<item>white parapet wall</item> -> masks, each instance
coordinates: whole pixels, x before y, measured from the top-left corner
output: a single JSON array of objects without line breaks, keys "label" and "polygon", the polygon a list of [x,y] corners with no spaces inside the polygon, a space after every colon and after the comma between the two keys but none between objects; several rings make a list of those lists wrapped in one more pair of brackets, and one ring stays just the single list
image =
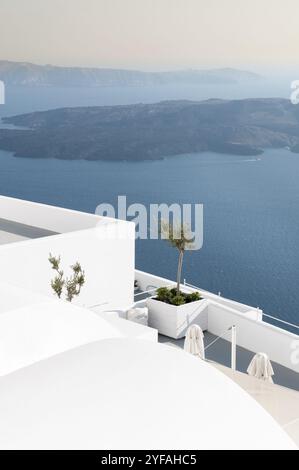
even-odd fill
[{"label": "white parapet wall", "polygon": [[238,345],[254,352],[265,352],[271,360],[299,373],[299,336],[281,328],[279,328],[263,321],[258,321],[247,315],[223,306],[214,302],[210,302],[208,317],[208,330],[212,333],[218,336],[223,334],[229,328],[233,325],[236,325],[237,337],[237,343]]},{"label": "white parapet wall", "polygon": [[[224,335],[231,326],[235,325],[237,333],[237,344],[253,352],[263,352],[267,353],[271,360],[276,362],[294,371],[299,372],[299,336],[281,328],[272,325],[262,320],[262,312],[250,306],[245,305],[232,300],[223,298],[198,288],[202,295],[208,302],[208,310],[207,315],[208,327],[208,331],[217,336],[225,335],[225,339],[230,340],[230,334]],[[136,270],[135,278],[137,279],[140,289],[147,291],[156,287],[175,285],[173,281],[144,272]]]},{"label": "white parapet wall", "polygon": [[[96,227],[100,219],[101,218],[93,214],[86,213],[33,202],[4,196],[0,196],[0,218],[26,225],[32,226],[58,233],[64,233]],[[106,219],[110,220],[114,219]]]},{"label": "white parapet wall", "polygon": [[73,211],[2,197],[0,201],[0,217],[17,222],[63,233],[38,239],[22,241],[0,246],[0,280],[30,291],[53,298],[53,294],[50,284],[55,274],[48,261],[49,253],[55,256],[61,256],[61,266],[66,275],[71,274],[70,267],[78,260],[85,272],[86,282],[79,297],[74,300],[75,304],[86,307],[102,306],[104,310],[116,308],[120,305],[130,306],[133,302],[134,287],[135,237],[135,227],[133,223],[112,219],[105,218]]},{"label": "white parapet wall", "polygon": [[[191,288],[187,285],[182,285],[183,290],[188,291],[192,291],[196,290],[200,292],[206,299],[210,300],[214,300],[222,305],[227,307],[232,308],[242,313],[251,314],[249,315],[255,317],[258,315],[261,320],[262,316],[262,310],[255,309],[251,306],[237,302],[233,300],[224,298],[210,292],[204,290],[200,288]],[[177,284],[175,282],[168,279],[145,272],[136,269],[135,273],[135,277],[141,290],[147,291],[153,289],[160,287],[170,286],[174,286]]]}]

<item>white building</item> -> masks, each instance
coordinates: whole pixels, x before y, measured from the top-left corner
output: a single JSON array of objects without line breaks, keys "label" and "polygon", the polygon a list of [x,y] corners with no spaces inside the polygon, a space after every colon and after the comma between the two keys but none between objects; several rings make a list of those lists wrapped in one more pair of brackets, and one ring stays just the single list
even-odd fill
[{"label": "white building", "polygon": [[[134,227],[131,223],[5,197],[0,197],[0,449],[166,449],[230,449],[249,448],[284,449],[295,448],[299,441],[299,407],[298,392],[258,381],[239,372],[193,357],[176,347],[180,342],[158,344],[158,330],[125,320],[127,310],[135,305],[142,306],[146,300],[134,301],[134,279],[138,281],[142,299],[145,291],[168,284],[168,280],[135,270],[134,253]],[[299,367],[291,356],[298,336],[264,322],[259,310],[202,291],[204,299],[200,316],[191,317],[196,324],[204,321],[207,332],[217,337],[236,325],[238,346],[253,352],[264,351],[280,367],[297,377]],[[50,285],[53,274],[48,261],[49,253],[61,257],[63,270],[78,260],[85,270],[86,282],[79,297],[71,304],[55,297]]]}]

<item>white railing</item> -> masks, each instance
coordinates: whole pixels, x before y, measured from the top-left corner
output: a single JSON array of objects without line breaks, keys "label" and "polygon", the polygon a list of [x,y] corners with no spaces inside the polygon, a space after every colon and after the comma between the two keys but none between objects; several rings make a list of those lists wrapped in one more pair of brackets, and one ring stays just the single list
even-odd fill
[{"label": "white railing", "polygon": [[[148,289],[148,287],[151,287],[151,289],[138,292],[133,294],[135,299],[137,296],[147,295],[149,296],[154,295],[159,287],[155,286],[148,285],[147,288]],[[169,285],[164,287],[170,288],[173,287],[173,284],[171,284]]]},{"label": "white railing", "polygon": [[280,319],[276,317],[272,316],[268,314],[263,313],[263,317],[267,317],[280,323],[291,327],[297,329],[299,332],[299,325],[296,325],[287,321]]},{"label": "white railing", "polygon": [[236,371],[237,348],[236,333],[236,329],[235,325],[233,325],[220,335],[218,336],[207,345],[204,349],[206,351],[212,346],[219,340],[224,338],[227,334],[229,332],[231,332],[231,370]]},{"label": "white railing", "polygon": [[[230,307],[234,308],[240,312],[244,312],[243,313],[254,310],[253,307],[250,306],[221,296],[221,291],[217,294],[205,291],[200,288],[199,287],[192,284],[188,283],[184,279],[184,286],[188,288],[194,289],[201,292],[202,294],[212,300],[223,303],[223,305],[226,305]],[[259,311],[261,310],[259,309],[255,309]]]},{"label": "white railing", "polygon": [[[262,312],[263,317],[266,317],[278,322],[282,324],[282,325],[286,325],[292,328],[294,328],[298,330],[299,333],[299,325],[296,325],[290,322],[286,321],[274,316]],[[222,299],[226,301],[227,300],[230,302],[235,303],[242,306],[243,307],[249,307],[244,304],[238,303],[240,302],[235,302],[229,299],[222,298],[220,292],[218,295],[214,294],[211,295],[214,295],[216,297],[221,297]],[[200,288],[191,284],[187,283],[185,279],[184,280],[184,285],[193,289],[200,290]],[[258,307],[257,310],[259,310]]]},{"label": "white railing", "polygon": [[[217,295],[203,290],[196,286],[185,282],[184,289],[196,290],[201,292],[202,296],[207,300],[208,304],[207,309],[207,330],[215,336],[219,336],[234,325],[236,326],[238,333],[238,346],[246,349],[255,353],[262,351],[268,355],[271,361],[273,361],[296,372],[299,372],[299,335],[292,332],[290,330],[299,331],[299,326],[264,313],[260,310]],[[172,286],[176,284],[168,279],[140,271],[136,271],[136,278],[139,282],[141,290],[147,286],[152,285],[159,287]],[[275,320],[282,326],[280,327],[273,324]],[[267,317],[273,321],[266,321]],[[266,317],[264,322],[262,314]]]}]

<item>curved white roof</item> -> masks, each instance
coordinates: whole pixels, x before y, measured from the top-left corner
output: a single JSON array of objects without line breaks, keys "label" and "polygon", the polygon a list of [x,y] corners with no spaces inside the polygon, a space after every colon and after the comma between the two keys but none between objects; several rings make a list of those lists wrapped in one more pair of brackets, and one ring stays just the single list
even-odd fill
[{"label": "curved white roof", "polygon": [[139,337],[156,340],[156,331],[121,319],[94,313],[89,310],[78,307],[66,302],[50,300],[45,297],[46,300],[37,299],[37,303],[0,314],[0,377],[44,359],[85,344],[108,338],[129,337]]},{"label": "curved white roof", "polygon": [[284,432],[268,414],[251,397],[228,378],[210,365],[180,350],[152,342],[133,339],[107,339],[76,348],[17,371],[0,379],[0,449],[9,449],[172,449],[291,449],[296,447]]}]

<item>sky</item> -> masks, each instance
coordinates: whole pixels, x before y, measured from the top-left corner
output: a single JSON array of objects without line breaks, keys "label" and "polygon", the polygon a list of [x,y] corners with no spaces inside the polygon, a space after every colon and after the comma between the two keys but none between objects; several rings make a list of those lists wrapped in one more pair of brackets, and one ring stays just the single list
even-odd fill
[{"label": "sky", "polygon": [[224,67],[296,67],[299,63],[299,0],[24,0],[0,0],[0,59],[68,66],[85,66],[123,68],[150,70],[170,70],[180,68]]}]

